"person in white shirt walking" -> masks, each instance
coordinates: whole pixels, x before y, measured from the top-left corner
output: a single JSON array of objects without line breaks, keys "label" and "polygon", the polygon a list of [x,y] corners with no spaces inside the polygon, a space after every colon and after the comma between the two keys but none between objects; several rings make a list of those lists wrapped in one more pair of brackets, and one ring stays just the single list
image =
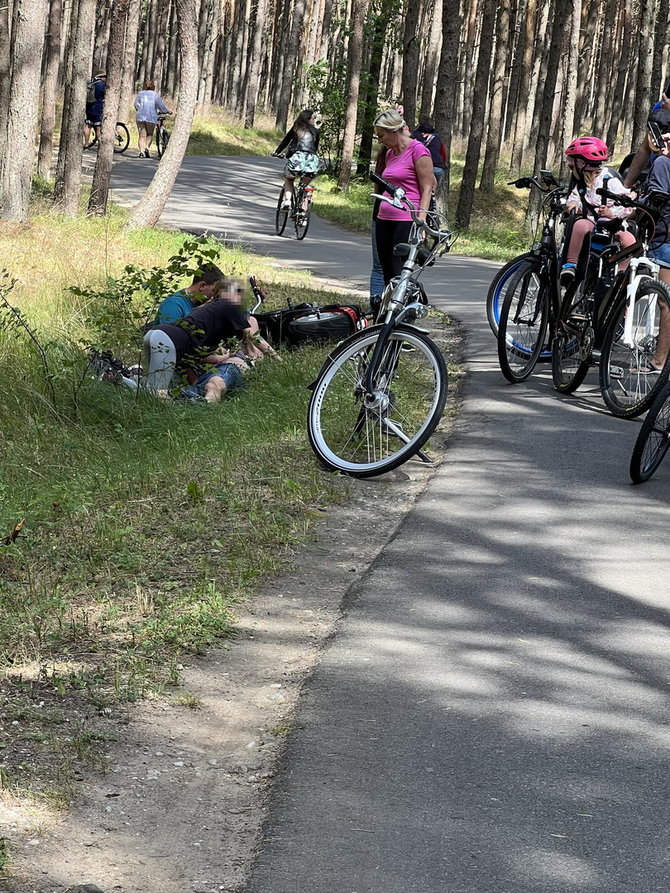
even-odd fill
[{"label": "person in white shirt walking", "polygon": [[139,157],[150,158],[149,149],[151,145],[155,128],[158,121],[158,114],[172,114],[155,89],[155,81],[146,79],[143,91],[139,92],[134,102],[134,107],[136,111],[136,120],[138,131]]}]

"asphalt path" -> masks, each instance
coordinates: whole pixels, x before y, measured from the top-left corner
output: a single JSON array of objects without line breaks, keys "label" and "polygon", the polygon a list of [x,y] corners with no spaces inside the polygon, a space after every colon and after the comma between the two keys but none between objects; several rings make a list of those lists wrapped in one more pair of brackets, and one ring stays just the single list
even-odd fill
[{"label": "asphalt path", "polygon": [[[484,296],[494,265],[450,256],[426,274],[432,301],[461,319],[468,331],[466,400],[444,463],[394,539],[350,593],[338,628],[304,691],[273,795],[270,814],[247,893],[652,893],[668,890],[668,790],[670,643],[668,620],[670,460],[648,484],[633,488],[626,473],[639,422],[617,420],[604,411],[593,375],[573,398],[558,397],[544,368],[526,385],[508,386],[500,375],[484,311]],[[174,225],[240,236],[257,250],[335,280],[364,285],[368,267],[368,244],[317,220],[304,243],[271,235],[279,167],[272,159],[188,159],[163,220]],[[149,163],[127,161],[114,168],[117,194],[129,201],[148,177]]]}]

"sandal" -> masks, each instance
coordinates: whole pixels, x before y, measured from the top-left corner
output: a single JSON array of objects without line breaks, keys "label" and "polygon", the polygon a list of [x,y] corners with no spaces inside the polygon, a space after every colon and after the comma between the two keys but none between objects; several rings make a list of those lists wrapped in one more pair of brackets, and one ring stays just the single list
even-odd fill
[{"label": "sandal", "polygon": [[630,372],[632,374],[648,375],[655,374],[660,374],[663,370],[656,367],[650,362],[644,363],[637,367],[631,367]]}]

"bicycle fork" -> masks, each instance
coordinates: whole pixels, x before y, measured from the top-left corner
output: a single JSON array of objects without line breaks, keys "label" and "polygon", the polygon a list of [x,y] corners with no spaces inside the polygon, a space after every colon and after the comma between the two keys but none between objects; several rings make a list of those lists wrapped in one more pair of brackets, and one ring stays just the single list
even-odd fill
[{"label": "bicycle fork", "polygon": [[[654,323],[657,298],[655,292],[645,298],[647,311],[641,325],[639,312],[637,326],[635,321],[636,296],[641,282],[646,278],[657,278],[660,269],[659,265],[645,257],[633,258],[630,262],[631,274],[626,292],[626,300],[624,316],[624,325],[621,340],[624,345],[631,349],[644,340],[654,336]],[[641,265],[644,271],[637,272]]]}]

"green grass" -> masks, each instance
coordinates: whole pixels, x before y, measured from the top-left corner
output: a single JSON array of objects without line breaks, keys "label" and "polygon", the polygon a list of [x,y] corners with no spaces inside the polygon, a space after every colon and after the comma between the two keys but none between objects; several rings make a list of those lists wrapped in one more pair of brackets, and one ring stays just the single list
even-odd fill
[{"label": "green grass", "polygon": [[[17,282],[8,296],[36,335],[48,359],[55,405],[37,346],[7,312],[0,313],[0,374],[9,385],[0,392],[0,542],[23,520],[22,535],[11,545],[0,545],[0,700],[4,717],[14,717],[22,704],[30,723],[0,730],[0,770],[6,790],[68,798],[67,767],[78,765],[97,742],[96,720],[83,720],[77,736],[64,735],[52,716],[78,710],[90,717],[90,704],[103,716],[118,705],[179,684],[179,658],[234,635],[236,609],[263,577],[286,567],[294,551],[308,538],[316,506],[346,498],[346,480],[321,471],[306,442],[304,428],[309,382],[322,361],[322,348],[285,354],[283,363],[267,361],[249,374],[245,391],[217,405],[167,403],[95,380],[86,374],[84,345],[101,341],[106,331],[119,333],[107,346],[133,360],[140,333],[122,313],[110,329],[110,284],[130,263],[148,268],[164,265],[186,240],[183,234],[152,230],[124,232],[125,214],[115,209],[107,219],[71,220],[52,215],[43,196],[36,199],[34,216],[26,226],[0,224],[0,265],[11,270]],[[222,268],[232,275],[256,274],[278,306],[287,298],[324,302],[337,299],[314,288],[306,274],[278,270],[236,249],[210,242]],[[60,774],[45,762],[48,742],[58,741]],[[92,287],[90,292],[78,296],[67,289],[74,284]],[[26,768],[9,772],[18,760]],[[48,717],[40,702],[53,707]]]}]

